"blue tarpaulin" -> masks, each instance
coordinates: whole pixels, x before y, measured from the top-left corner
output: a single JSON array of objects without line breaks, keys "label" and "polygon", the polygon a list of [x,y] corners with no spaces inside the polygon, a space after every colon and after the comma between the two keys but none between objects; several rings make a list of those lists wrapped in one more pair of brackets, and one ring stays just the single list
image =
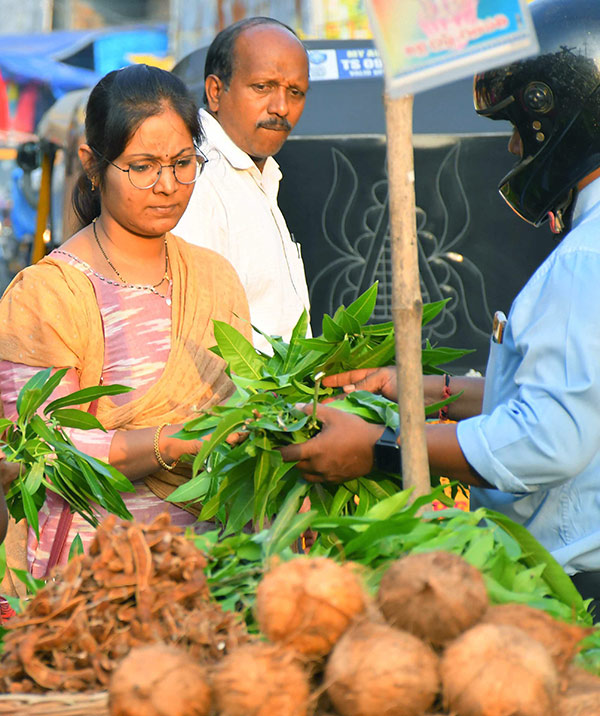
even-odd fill
[{"label": "blue tarpaulin", "polygon": [[[136,26],[124,28],[104,28],[96,30],[55,31],[47,33],[0,35],[0,71],[5,78],[21,84],[30,81],[37,81],[48,84],[56,97],[70,90],[92,86],[108,71],[131,63],[130,54],[148,54],[163,58],[167,53],[167,35],[165,27]],[[68,59],[86,49],[90,49],[90,68],[69,64]]]}]

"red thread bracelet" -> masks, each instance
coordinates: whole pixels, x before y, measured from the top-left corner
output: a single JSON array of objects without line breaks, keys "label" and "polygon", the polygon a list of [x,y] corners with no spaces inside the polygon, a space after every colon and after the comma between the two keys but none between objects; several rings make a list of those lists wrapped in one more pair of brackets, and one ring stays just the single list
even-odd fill
[{"label": "red thread bracelet", "polygon": [[[450,383],[450,377],[448,374],[444,374],[443,379],[443,383],[442,398],[445,400],[451,396]],[[439,420],[449,420],[448,404],[439,409]]]}]

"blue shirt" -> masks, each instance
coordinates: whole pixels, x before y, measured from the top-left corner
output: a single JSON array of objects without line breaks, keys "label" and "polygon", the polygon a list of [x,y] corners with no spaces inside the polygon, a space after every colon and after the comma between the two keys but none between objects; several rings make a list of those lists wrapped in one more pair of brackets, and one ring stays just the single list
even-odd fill
[{"label": "blue shirt", "polygon": [[600,182],[599,178],[582,190],[578,197],[571,231],[537,270],[515,300],[510,311],[501,344],[491,341],[485,385],[482,415],[462,421],[457,426],[458,441],[467,460],[475,470],[497,489],[472,488],[471,494],[472,509],[483,505],[501,512],[525,526],[545,546],[570,574],[581,571],[600,570]]}]

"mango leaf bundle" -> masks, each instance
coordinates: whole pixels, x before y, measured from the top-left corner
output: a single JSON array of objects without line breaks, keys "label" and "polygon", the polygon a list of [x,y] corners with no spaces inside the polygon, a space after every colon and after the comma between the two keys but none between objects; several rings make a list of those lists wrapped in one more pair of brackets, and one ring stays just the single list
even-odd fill
[{"label": "mango leaf bundle", "polygon": [[[298,484],[287,496],[272,525],[256,534],[244,532],[224,537],[216,530],[193,538],[207,556],[207,576],[212,595],[224,608],[241,612],[252,631],[256,630],[254,602],[258,583],[274,557],[287,561],[294,557],[290,545],[294,544],[309,524],[319,535],[310,551],[311,557],[325,556],[340,562],[351,561],[364,567],[361,574],[371,592],[375,592],[388,565],[403,554],[441,550],[458,554],[482,572],[492,603],[521,603],[542,609],[563,620],[591,624],[591,617],[571,580],[554,558],[525,528],[499,513],[482,507],[471,513],[455,509],[435,510],[433,502],[446,500],[442,487],[435,488],[430,494],[409,502],[410,490],[399,491],[358,514],[327,515],[313,509],[308,513],[298,513],[303,492]],[[600,669],[600,630],[586,644],[586,661]]]},{"label": "mango leaf bundle", "polygon": [[[314,415],[307,415],[295,404],[320,401],[334,392],[320,385],[324,375],[352,369],[390,365],[394,363],[395,343],[393,323],[369,324],[377,299],[377,283],[347,307],[342,306],[331,316],[324,314],[321,336],[307,339],[308,317],[304,312],[295,327],[289,343],[278,337],[265,336],[274,350],[272,357],[259,352],[236,330],[227,324],[215,321],[216,352],[224,358],[237,389],[228,403],[186,423],[178,437],[193,439],[209,437],[193,462],[194,477],[167,498],[173,501],[201,501],[203,506],[200,519],[216,518],[226,526],[226,533],[239,531],[250,520],[260,527],[278,511],[284,496],[301,479],[293,464],[283,463],[277,448],[285,444],[303,442],[316,434],[320,427]],[[339,488],[315,488],[305,485],[305,490],[327,515],[355,509],[354,495],[358,496],[361,509],[366,509],[380,499],[397,491],[397,486],[390,476],[372,474]],[[355,413],[367,420],[395,427],[398,422],[397,405],[379,396],[359,391],[331,404],[335,407]],[[442,373],[440,365],[464,355],[469,351],[447,348],[436,348],[427,343],[423,350],[423,370],[427,373]],[[424,306],[423,323],[427,323],[443,310],[446,300]],[[232,448],[226,441],[228,434],[240,430],[248,433],[246,441]]]},{"label": "mango leaf bundle", "polygon": [[43,418],[38,411],[57,387],[67,371],[62,369],[52,373],[52,367],[35,374],[20,391],[16,405],[18,416],[14,422],[6,418],[0,419],[0,445],[8,462],[20,464],[20,471],[6,496],[8,510],[17,522],[24,517],[37,533],[39,528],[38,512],[44,501],[48,489],[64,498],[73,511],[77,512],[93,525],[98,525],[96,504],[124,519],[132,519],[124,503],[119,492],[133,492],[135,488],[126,477],[109,464],[87,455],[76,448],[65,432],[65,428],[92,429],[105,430],[96,417],[90,413],[73,407],[93,401],[105,395],[113,395],[129,391],[128,387],[116,385],[86,388],[52,401],[43,408]]}]

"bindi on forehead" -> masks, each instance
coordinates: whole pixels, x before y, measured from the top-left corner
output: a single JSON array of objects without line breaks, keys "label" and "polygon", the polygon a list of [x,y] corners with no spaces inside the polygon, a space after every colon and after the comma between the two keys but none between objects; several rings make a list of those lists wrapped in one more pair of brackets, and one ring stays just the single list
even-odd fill
[{"label": "bindi on forehead", "polygon": [[194,151],[193,139],[187,127],[179,115],[171,110],[148,118],[140,126],[127,145],[124,154],[142,154],[148,156],[154,156],[158,158],[169,158],[175,156],[183,151],[190,152]]}]

